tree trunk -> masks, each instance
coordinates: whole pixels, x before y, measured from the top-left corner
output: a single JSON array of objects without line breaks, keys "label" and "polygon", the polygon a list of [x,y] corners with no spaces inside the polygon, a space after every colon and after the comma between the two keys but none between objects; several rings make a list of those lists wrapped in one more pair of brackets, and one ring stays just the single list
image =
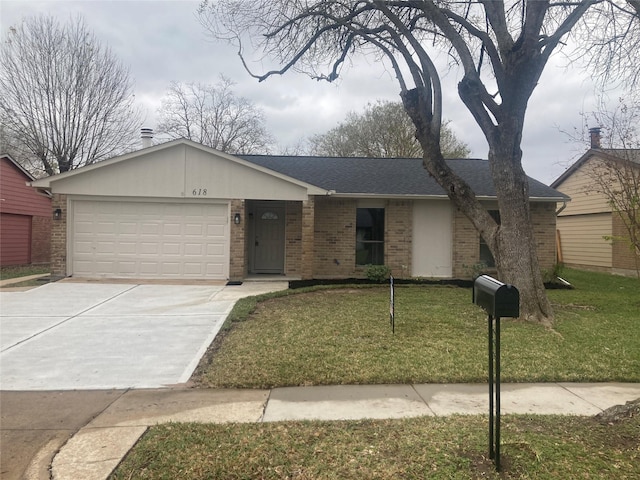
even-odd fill
[{"label": "tree trunk", "polygon": [[489,157],[500,210],[500,225],[492,240],[487,241],[495,259],[499,279],[505,283],[513,284],[520,291],[520,318],[550,326],[553,322],[553,311],[545,290],[540,270],[530,211],[527,176],[520,166],[521,152],[515,153],[516,159],[511,151],[490,151]]},{"label": "tree trunk", "polygon": [[401,96],[406,110],[416,126],[416,137],[422,146],[424,154],[423,158],[425,167],[445,191],[458,209],[464,213],[485,240],[496,262],[499,280],[516,286],[520,293],[520,318],[551,326],[553,322],[553,312],[545,291],[540,271],[530,213],[528,181],[521,164],[520,138],[524,116],[524,108],[520,115],[515,115],[492,130],[493,135],[488,136],[490,148],[489,159],[495,191],[498,199],[501,221],[499,225],[493,220],[486,209],[478,200],[469,185],[449,168],[442,155],[439,143],[439,136],[431,128],[432,118],[429,111],[421,106],[421,92],[416,89],[403,92]]}]

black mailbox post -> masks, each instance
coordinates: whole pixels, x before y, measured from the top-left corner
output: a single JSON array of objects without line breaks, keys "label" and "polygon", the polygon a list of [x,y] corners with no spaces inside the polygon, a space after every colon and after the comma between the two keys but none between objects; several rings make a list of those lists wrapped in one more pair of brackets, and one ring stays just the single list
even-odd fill
[{"label": "black mailbox post", "polygon": [[488,342],[489,364],[489,457],[495,461],[496,471],[500,471],[500,317],[507,317],[517,318],[519,314],[519,293],[516,287],[501,282],[487,275],[481,275],[474,281],[473,292],[473,303],[483,308],[488,313]]},{"label": "black mailbox post", "polygon": [[511,317],[515,318],[519,317],[519,291],[514,286],[503,283],[487,275],[482,275],[477,278],[474,283],[473,294],[473,302],[484,309],[489,315],[495,318],[504,317]]}]

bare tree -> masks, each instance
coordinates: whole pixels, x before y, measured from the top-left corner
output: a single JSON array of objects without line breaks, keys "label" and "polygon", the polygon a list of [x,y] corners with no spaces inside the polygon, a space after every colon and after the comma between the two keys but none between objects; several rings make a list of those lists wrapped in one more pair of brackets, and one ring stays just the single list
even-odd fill
[{"label": "bare tree", "polygon": [[602,137],[602,154],[595,157],[591,169],[586,170],[589,177],[589,183],[585,188],[586,195],[594,192],[603,195],[608,202],[614,214],[618,216],[624,228],[625,234],[618,236],[611,235],[607,240],[626,243],[635,255],[637,273],[640,278],[640,96],[636,93],[624,98],[619,98],[615,106],[610,108],[605,98],[601,95],[598,110],[584,116],[586,122],[601,126],[605,133]]},{"label": "bare tree", "polygon": [[637,274],[640,278],[640,149],[632,150],[618,150],[610,151],[605,155],[597,157],[594,166],[589,172],[590,181],[589,192],[595,192],[603,194],[607,200],[613,212],[621,221],[625,231],[624,235],[612,235],[606,239],[614,242],[619,241],[623,242],[629,246],[635,256],[635,266]]},{"label": "bare tree", "polygon": [[[371,54],[388,63],[397,78],[403,103],[416,128],[416,136],[422,148],[424,166],[448,194],[453,203],[467,216],[485,240],[496,261],[499,276],[503,281],[517,285],[521,294],[521,317],[551,325],[554,315],[542,283],[530,213],[527,177],[522,167],[521,141],[527,105],[551,54],[563,45],[563,40],[589,12],[604,0],[551,1],[547,0],[455,0],[391,1],[375,0],[352,2],[333,0],[299,2],[291,0],[221,1],[210,3],[205,0],[199,11],[202,24],[215,36],[237,44],[242,61],[249,72],[250,63],[245,57],[242,40],[250,39],[253,48],[278,65],[264,74],[251,74],[260,81],[292,70],[304,72],[316,79],[335,80],[344,68],[362,54]],[[458,95],[483,132],[489,147],[488,155],[499,206],[501,223],[496,222],[464,181],[453,173],[444,160],[440,143],[442,119],[442,85],[434,54],[443,51],[462,67],[463,75],[458,85]]]},{"label": "bare tree", "polygon": [[71,170],[80,166],[93,163],[129,150],[136,141],[140,122],[140,115],[133,105],[132,83],[127,69],[121,65],[107,48],[103,47],[87,28],[83,19],[76,17],[63,26],[52,17],[36,16],[27,19],[16,27],[12,27],[0,51],[0,121],[5,131],[24,151],[29,152],[40,162],[36,167],[50,175]]},{"label": "bare tree", "polygon": [[[345,121],[323,134],[315,135],[309,139],[312,153],[319,155],[327,155],[343,157],[358,156],[377,158],[420,158],[422,154],[422,149],[415,137],[415,128],[411,120],[407,115],[401,102],[383,101],[378,101],[373,104],[368,104],[364,112],[360,113],[351,112],[347,114]],[[470,150],[465,143],[457,139],[454,133],[448,126],[448,122],[444,122],[441,131],[441,144],[444,158],[463,158],[469,156]]]},{"label": "bare tree", "polygon": [[268,152],[272,139],[266,129],[263,112],[249,100],[243,97],[238,97],[232,92],[232,81],[222,76],[217,84],[182,83],[172,82],[159,110],[159,121],[158,130],[174,138],[186,138],[225,152],[240,154],[263,153]]},{"label": "bare tree", "polygon": [[640,62],[640,0],[601,0],[594,3],[590,10],[589,15],[585,15],[575,28],[573,34],[576,41],[581,47],[574,50],[568,57],[578,61],[593,78],[600,81],[602,85],[618,84],[634,88],[640,86],[640,70],[637,66]]}]

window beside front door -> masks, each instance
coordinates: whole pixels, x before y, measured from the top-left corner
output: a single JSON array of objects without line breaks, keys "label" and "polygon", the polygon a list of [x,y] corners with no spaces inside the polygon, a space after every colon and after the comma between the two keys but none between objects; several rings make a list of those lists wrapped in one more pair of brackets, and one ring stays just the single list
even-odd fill
[{"label": "window beside front door", "polygon": [[[494,268],[496,266],[494,258],[487,244],[482,236],[480,236],[479,251],[479,259],[480,263],[485,265],[490,268]],[[500,214],[499,210],[489,210],[488,212],[498,225],[500,224]]]},{"label": "window beside front door", "polygon": [[356,265],[384,265],[384,208],[357,208],[356,219]]}]

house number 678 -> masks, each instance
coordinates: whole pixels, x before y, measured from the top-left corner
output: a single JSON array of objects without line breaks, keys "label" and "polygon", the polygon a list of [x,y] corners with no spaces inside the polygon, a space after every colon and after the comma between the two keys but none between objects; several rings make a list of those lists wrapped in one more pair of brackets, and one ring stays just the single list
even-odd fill
[{"label": "house number 678", "polygon": [[205,187],[204,189],[200,188],[197,188],[192,190],[192,195],[195,196],[207,196],[207,190]]}]

